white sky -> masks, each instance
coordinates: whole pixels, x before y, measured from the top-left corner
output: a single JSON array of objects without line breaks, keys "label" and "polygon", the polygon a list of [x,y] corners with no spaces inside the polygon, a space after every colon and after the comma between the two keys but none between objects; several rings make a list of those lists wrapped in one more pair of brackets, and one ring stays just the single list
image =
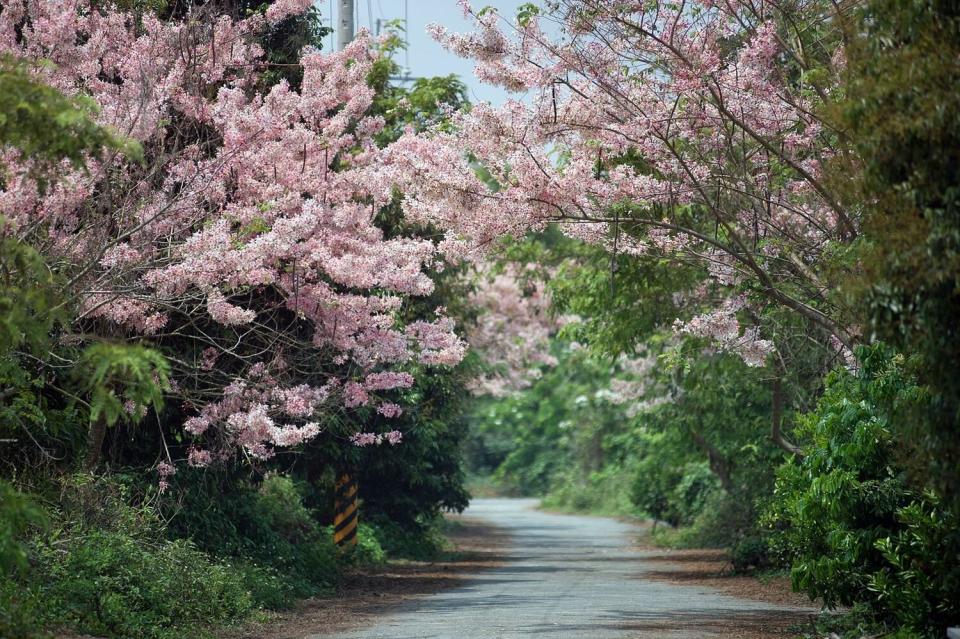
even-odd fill
[{"label": "white sky", "polygon": [[[408,38],[409,44],[408,57],[401,55],[398,59],[402,67],[409,59],[409,71],[412,76],[426,77],[456,74],[468,85],[468,94],[472,102],[489,101],[498,104],[503,102],[508,94],[498,88],[482,84],[475,79],[471,63],[455,56],[445,50],[425,33],[426,25],[432,22],[440,24],[455,32],[471,31],[471,23],[463,17],[462,11],[455,0],[355,0],[355,20],[356,28],[366,27],[376,34],[377,20],[387,21],[404,17],[405,5],[408,12],[409,27]],[[494,6],[502,16],[509,18],[515,16],[518,6],[529,0],[474,0],[474,7]],[[323,15],[325,24],[330,24],[329,18],[333,12],[333,23],[336,27],[338,0],[317,0],[317,5]],[[324,44],[326,51],[335,48],[335,35],[331,35]]]}]

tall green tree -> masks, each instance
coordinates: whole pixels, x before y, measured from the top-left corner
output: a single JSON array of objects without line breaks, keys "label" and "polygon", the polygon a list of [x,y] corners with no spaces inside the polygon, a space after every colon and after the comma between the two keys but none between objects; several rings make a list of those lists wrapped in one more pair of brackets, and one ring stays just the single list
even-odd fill
[{"label": "tall green tree", "polygon": [[862,163],[862,177],[852,195],[866,204],[863,296],[869,337],[884,339],[906,353],[919,354],[918,380],[933,390],[933,402],[921,413],[903,414],[896,425],[912,457],[910,466],[919,480],[937,488],[954,507],[960,507],[960,321],[960,172],[960,24],[960,5],[949,0],[869,0],[851,30],[854,36],[848,49],[850,82],[841,115]]}]

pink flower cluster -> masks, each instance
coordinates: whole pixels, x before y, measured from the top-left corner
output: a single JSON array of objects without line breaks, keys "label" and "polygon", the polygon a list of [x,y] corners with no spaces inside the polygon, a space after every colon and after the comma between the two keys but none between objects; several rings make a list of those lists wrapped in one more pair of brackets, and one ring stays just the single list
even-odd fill
[{"label": "pink flower cluster", "polygon": [[540,376],[540,366],[555,366],[556,360],[550,353],[551,338],[559,328],[559,322],[549,312],[550,299],[543,282],[531,266],[526,271],[518,266],[508,266],[501,272],[496,273],[479,266],[475,272],[476,287],[469,300],[479,312],[478,318],[468,332],[468,340],[472,348],[478,351],[486,365],[487,372],[474,378],[469,385],[474,393],[504,396],[527,387]]},{"label": "pink flower cluster", "polygon": [[175,467],[167,462],[162,461],[157,464],[156,469],[159,477],[158,486],[159,491],[162,495],[169,487],[169,478],[173,476],[177,472]]},{"label": "pink flower cluster", "polygon": [[350,440],[356,447],[363,447],[375,445],[380,445],[386,443],[392,446],[396,445],[402,442],[403,434],[399,431],[394,430],[386,433],[380,434],[368,432],[358,432],[351,436]]},{"label": "pink flower cluster", "polygon": [[398,405],[391,402],[384,402],[378,407],[377,412],[387,418],[395,418],[400,416],[404,410]]},{"label": "pink flower cluster", "polygon": [[745,297],[739,296],[728,299],[715,310],[695,317],[688,322],[676,321],[674,325],[675,332],[710,339],[723,350],[738,354],[748,366],[759,367],[765,364],[768,356],[776,351],[774,345],[770,340],[761,339],[759,327],[750,325],[741,332],[741,326],[736,313],[746,305]]}]

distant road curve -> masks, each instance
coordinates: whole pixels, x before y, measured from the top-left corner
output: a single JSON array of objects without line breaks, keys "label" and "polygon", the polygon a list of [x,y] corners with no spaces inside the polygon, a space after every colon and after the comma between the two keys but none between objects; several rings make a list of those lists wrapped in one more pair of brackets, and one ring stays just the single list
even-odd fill
[{"label": "distant road curve", "polygon": [[[770,620],[786,615],[797,616],[810,610],[741,599],[694,585],[677,585],[644,578],[644,552],[630,548],[638,529],[630,524],[607,518],[550,514],[536,510],[537,500],[520,499],[474,499],[464,516],[482,520],[505,530],[511,538],[504,565],[479,574],[464,585],[408,602],[381,618],[374,626],[336,635],[337,639],[483,639],[542,638],[585,639],[692,639],[706,637],[751,637]],[[316,639],[330,639],[328,635],[316,635]]]}]

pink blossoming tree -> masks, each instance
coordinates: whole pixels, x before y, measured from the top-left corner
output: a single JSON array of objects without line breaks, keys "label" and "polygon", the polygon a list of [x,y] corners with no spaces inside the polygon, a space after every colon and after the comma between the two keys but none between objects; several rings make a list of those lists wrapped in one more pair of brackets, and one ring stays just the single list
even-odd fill
[{"label": "pink blossoming tree", "polygon": [[[202,465],[237,448],[258,459],[270,456],[274,448],[304,443],[324,430],[325,417],[377,401],[378,396],[414,382],[399,366],[457,364],[466,347],[444,315],[403,326],[396,320],[405,298],[431,293],[430,269],[437,263],[437,248],[429,241],[401,237],[387,239],[373,221],[378,210],[392,200],[393,174],[379,170],[384,160],[374,140],[385,121],[367,115],[374,94],[366,81],[376,58],[375,43],[363,33],[344,51],[328,54],[305,50],[300,60],[304,77],[297,90],[284,81],[263,87],[263,71],[269,68],[256,36],[272,25],[312,4],[299,0],[272,3],[265,13],[239,20],[196,6],[182,19],[162,20],[147,11],[139,15],[88,0],[12,0],[0,9],[0,53],[35,62],[36,78],[70,95],[83,94],[99,104],[98,121],[143,148],[142,163],[112,152],[87,159],[85,171],[65,163],[52,186],[42,190],[32,175],[30,159],[4,149],[2,161],[7,170],[0,195],[4,234],[38,248],[62,281],[62,295],[72,312],[64,340],[83,341],[89,338],[142,341],[170,353],[172,389],[181,402],[186,434],[199,439],[190,463]],[[388,400],[379,406],[380,415],[394,418],[403,409]],[[394,445],[402,438],[397,432],[385,438]]]},{"label": "pink blossoming tree", "polygon": [[814,0],[789,4],[761,1],[672,3],[565,0],[546,3],[546,13],[526,5],[514,21],[489,9],[477,11],[464,1],[464,13],[475,18],[476,32],[457,35],[435,25],[430,33],[453,53],[474,60],[476,77],[519,95],[498,107],[483,103],[456,117],[453,125],[428,136],[406,136],[388,154],[404,185],[407,216],[442,225],[461,254],[483,253],[505,234],[518,236],[556,222],[569,235],[621,255],[647,256],[703,270],[714,309],[677,327],[680,333],[710,338],[736,352],[750,365],[763,365],[775,348],[762,318],[763,305],[785,308],[811,324],[826,346],[831,338],[847,347],[856,339],[830,269],[858,234],[858,213],[845,206],[824,171],[824,163],[843,153],[843,135],[821,116],[822,106],[831,99],[844,64],[840,33],[843,19],[833,4]]},{"label": "pink blossoming tree", "polygon": [[478,352],[487,370],[473,379],[470,384],[472,392],[499,397],[526,388],[540,376],[540,366],[555,366],[558,360],[550,353],[551,339],[561,324],[550,312],[550,301],[545,284],[533,271],[524,275],[520,267],[509,263],[500,270],[482,267],[476,271],[476,288],[470,297],[470,303],[477,309],[478,317],[468,330],[467,337],[471,347]]}]

